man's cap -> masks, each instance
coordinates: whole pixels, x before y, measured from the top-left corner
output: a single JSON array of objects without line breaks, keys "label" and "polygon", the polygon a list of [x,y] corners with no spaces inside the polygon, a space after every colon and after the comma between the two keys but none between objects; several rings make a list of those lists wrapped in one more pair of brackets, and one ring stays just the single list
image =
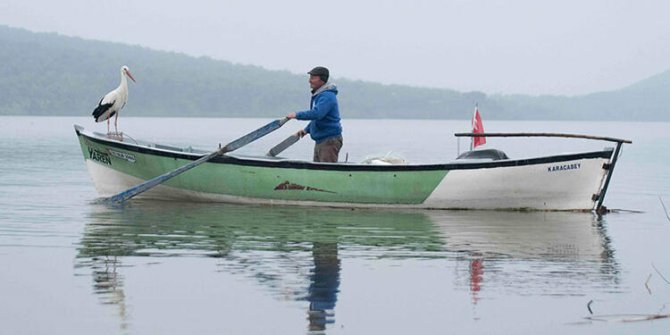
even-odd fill
[{"label": "man's cap", "polygon": [[315,76],[319,76],[321,77],[325,76],[327,79],[329,76],[329,71],[327,68],[319,66],[317,66],[308,72],[308,74]]}]

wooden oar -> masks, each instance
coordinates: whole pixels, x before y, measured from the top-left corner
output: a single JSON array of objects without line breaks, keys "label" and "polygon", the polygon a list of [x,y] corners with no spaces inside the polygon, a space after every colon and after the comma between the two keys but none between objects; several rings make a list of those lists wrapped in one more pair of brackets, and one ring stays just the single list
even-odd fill
[{"label": "wooden oar", "polygon": [[299,141],[301,137],[295,134],[290,136],[272,148],[271,148],[267,154],[267,156],[275,157],[277,155],[285,150],[292,145]]},{"label": "wooden oar", "polygon": [[192,162],[182,166],[177,169],[141,183],[129,189],[107,198],[102,201],[119,203],[127,200],[160,184],[182,173],[200,165],[220,155],[233,151],[262,137],[279,128],[290,119],[284,118],[273,121],[262,127],[234,141],[229,143],[220,149],[202,157]]}]

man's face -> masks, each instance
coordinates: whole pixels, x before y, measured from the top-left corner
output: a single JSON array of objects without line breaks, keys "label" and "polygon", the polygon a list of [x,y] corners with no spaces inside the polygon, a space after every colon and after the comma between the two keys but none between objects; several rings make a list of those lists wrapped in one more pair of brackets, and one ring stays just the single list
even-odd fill
[{"label": "man's face", "polygon": [[318,89],[319,88],[324,85],[324,83],[319,76],[310,75],[309,80],[310,88],[314,90]]}]

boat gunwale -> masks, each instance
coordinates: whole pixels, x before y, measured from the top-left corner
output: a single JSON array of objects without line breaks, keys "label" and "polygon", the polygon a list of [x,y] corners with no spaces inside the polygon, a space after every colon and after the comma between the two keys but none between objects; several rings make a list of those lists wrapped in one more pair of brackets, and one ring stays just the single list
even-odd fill
[{"label": "boat gunwale", "polygon": [[[395,172],[418,171],[453,170],[464,170],[522,166],[564,162],[582,159],[594,159],[598,158],[611,159],[613,148],[605,148],[604,150],[575,153],[570,153],[531,158],[501,160],[481,162],[467,162],[407,165],[375,165],[351,163],[326,163],[280,159],[266,159],[262,157],[243,157],[227,155],[226,154],[213,158],[209,163],[276,168],[320,170],[345,171],[376,171]],[[111,146],[123,150],[178,159],[195,160],[208,153],[192,153],[152,147],[135,143],[128,143],[109,138],[102,137],[87,131],[82,127],[75,124],[75,130],[78,136],[82,136],[86,139],[96,143]]]}]

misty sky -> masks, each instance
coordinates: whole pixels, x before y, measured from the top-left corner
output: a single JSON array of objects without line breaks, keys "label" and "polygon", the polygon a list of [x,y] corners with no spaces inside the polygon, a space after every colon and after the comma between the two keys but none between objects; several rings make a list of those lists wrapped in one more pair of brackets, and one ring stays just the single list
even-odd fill
[{"label": "misty sky", "polygon": [[456,89],[460,91],[480,90],[489,93],[560,94],[580,94],[615,89],[670,69],[670,1],[569,0],[555,1],[520,0],[371,1],[351,0],[327,1],[236,1],[193,0],[187,1],[154,0],[118,1],[67,0],[1,0],[0,5],[0,24],[79,37],[141,45],[155,49],[175,51],[299,73],[303,73],[316,65],[328,66],[334,76],[381,82]]}]

